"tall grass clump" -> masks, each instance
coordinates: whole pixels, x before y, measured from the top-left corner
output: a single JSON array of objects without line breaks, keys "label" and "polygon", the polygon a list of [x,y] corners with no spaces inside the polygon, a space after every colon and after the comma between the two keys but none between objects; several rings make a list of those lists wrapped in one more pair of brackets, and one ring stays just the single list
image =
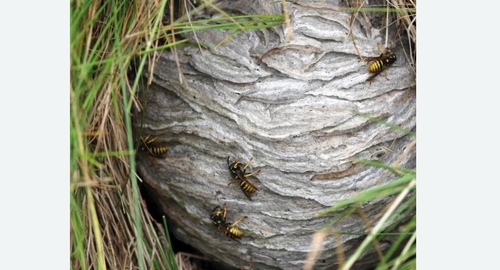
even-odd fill
[{"label": "tall grass clump", "polygon": [[139,190],[138,177],[135,168],[135,154],[131,115],[144,109],[138,94],[138,89],[148,89],[142,75],[153,70],[154,60],[162,50],[171,49],[180,44],[189,42],[175,39],[175,34],[209,28],[233,29],[235,33],[249,29],[270,27],[283,23],[283,15],[229,16],[215,18],[217,23],[209,25],[210,21],[191,21],[189,15],[208,6],[217,9],[208,1],[166,1],[73,0],[70,4],[70,77],[70,174],[70,223],[71,269],[178,269],[180,257],[175,259],[165,221],[159,225],[148,212]]},{"label": "tall grass clump", "polygon": [[[70,66],[71,78],[70,92],[71,112],[70,134],[71,138],[71,188],[70,192],[71,242],[71,269],[176,269],[175,258],[165,235],[165,231],[156,229],[157,225],[148,213],[140,196],[135,169],[134,149],[132,136],[131,111],[141,109],[136,93],[140,76],[134,79],[127,76],[127,71],[132,60],[142,51],[153,47],[158,38],[157,29],[160,25],[167,1],[97,1],[83,0],[71,2]],[[147,57],[154,57],[154,54],[143,54],[138,57],[138,70],[144,69]]]}]

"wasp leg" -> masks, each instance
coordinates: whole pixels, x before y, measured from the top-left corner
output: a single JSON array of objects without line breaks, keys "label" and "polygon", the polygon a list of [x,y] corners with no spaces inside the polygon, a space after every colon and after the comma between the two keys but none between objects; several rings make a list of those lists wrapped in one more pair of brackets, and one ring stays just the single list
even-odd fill
[{"label": "wasp leg", "polygon": [[147,135],[144,139],[141,135],[141,139],[144,144],[148,144],[153,142],[159,137],[157,136],[151,139],[149,139],[150,137],[150,135]]},{"label": "wasp leg", "polygon": [[246,174],[244,175],[245,179],[247,177],[253,176],[259,173],[260,173],[261,170],[260,169],[256,171],[251,172],[253,173]]},{"label": "wasp leg", "polygon": [[369,77],[366,81],[368,81],[371,86],[371,84],[372,80],[383,71],[379,71],[381,72],[378,72]]},{"label": "wasp leg", "polygon": [[241,217],[236,221],[230,224],[231,227],[233,227],[238,223],[247,218],[247,216],[243,216]]}]

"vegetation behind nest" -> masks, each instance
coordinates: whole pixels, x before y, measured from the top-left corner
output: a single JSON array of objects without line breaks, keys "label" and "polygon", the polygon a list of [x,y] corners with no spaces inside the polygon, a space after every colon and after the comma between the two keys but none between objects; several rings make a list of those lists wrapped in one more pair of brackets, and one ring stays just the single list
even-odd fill
[{"label": "vegetation behind nest", "polygon": [[[166,225],[157,224],[148,212],[140,195],[135,167],[135,150],[130,113],[134,110],[139,111],[143,109],[137,94],[138,84],[143,83],[140,76],[130,76],[136,73],[152,72],[154,62],[160,49],[167,49],[184,41],[176,39],[176,33],[183,31],[192,31],[198,27],[196,22],[187,20],[192,10],[206,7],[217,8],[208,2],[200,1],[186,2],[182,1],[174,7],[172,1],[105,1],[71,0],[70,17],[71,82],[70,89],[71,122],[70,127],[70,165],[71,179],[70,202],[71,234],[71,269],[177,269],[181,262],[187,263],[184,254],[176,259],[172,250]],[[386,2],[392,8],[401,10],[393,21],[406,31],[412,44],[416,44],[416,2],[391,0]],[[256,28],[255,24],[237,21],[236,16],[226,28],[235,30]],[[275,25],[284,21],[274,18]],[[415,53],[413,48],[409,54],[412,58]],[[355,3],[355,7],[362,7],[362,3]],[[135,71],[130,73],[131,62]],[[270,20],[263,15],[261,20]],[[270,24],[261,27],[274,26]]]}]

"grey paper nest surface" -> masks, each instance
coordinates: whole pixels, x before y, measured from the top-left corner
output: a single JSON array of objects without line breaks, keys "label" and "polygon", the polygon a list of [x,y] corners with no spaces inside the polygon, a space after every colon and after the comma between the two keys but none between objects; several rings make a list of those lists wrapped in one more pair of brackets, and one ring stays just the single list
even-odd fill
[{"label": "grey paper nest surface", "polygon": [[[216,47],[231,32],[218,30],[196,32],[197,37],[204,47],[202,52],[196,47],[178,48],[181,76],[172,52],[164,52],[155,64],[153,83],[146,92],[147,105],[142,120],[142,132],[156,136],[170,147],[165,158],[152,160],[139,155],[138,168],[142,179],[154,189],[155,199],[171,220],[172,232],[181,240],[195,247],[208,256],[234,267],[247,266],[251,257],[254,269],[300,269],[304,264],[314,232],[332,217],[315,218],[316,213],[375,185],[396,178],[391,172],[375,167],[355,165],[351,159],[376,159],[388,164],[394,162],[413,138],[405,133],[371,121],[363,113],[409,130],[416,127],[416,95],[411,86],[414,76],[401,48],[396,46],[393,51],[399,59],[387,70],[387,81],[381,73],[370,85],[366,80],[370,75],[355,49],[349,33],[350,14],[332,10],[308,7],[291,4],[289,8],[294,36],[289,42],[285,41],[284,27],[251,31],[239,34]],[[244,163],[253,157],[249,171],[260,169],[260,173],[248,179],[259,189],[249,201],[237,184],[228,186],[231,178],[226,162],[228,156]],[[237,225],[245,234],[239,243],[228,238],[211,223],[210,214],[213,208],[227,203],[227,221],[231,222],[244,215],[249,217]],[[383,43],[377,28],[367,31],[356,22],[352,31],[359,51],[364,56],[379,56],[378,46]],[[360,241],[354,236],[342,236],[340,241],[328,237],[322,254],[314,269],[330,269],[336,262],[335,247],[342,244],[349,253]],[[346,231],[363,231],[362,220],[348,217],[336,225],[336,229]],[[378,201],[364,206],[369,216],[377,214],[388,202]],[[415,150],[400,161],[402,167],[415,168]],[[268,12],[281,13],[279,5],[259,4]]]}]

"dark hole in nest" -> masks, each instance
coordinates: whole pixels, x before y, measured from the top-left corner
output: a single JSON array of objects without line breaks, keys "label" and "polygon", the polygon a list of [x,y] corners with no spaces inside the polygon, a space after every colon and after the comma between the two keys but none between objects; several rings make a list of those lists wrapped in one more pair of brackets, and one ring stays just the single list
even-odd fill
[{"label": "dark hole in nest", "polygon": [[[171,227],[173,223],[171,219],[162,212],[158,204],[154,199],[155,198],[154,191],[147,184],[143,183],[140,186],[140,190],[142,197],[146,203],[147,210],[151,215],[154,219],[157,222],[163,226],[163,216],[165,216],[169,231],[172,229]],[[183,242],[176,238],[174,234],[169,234],[171,242],[171,246],[174,254],[181,252],[188,254],[198,255],[196,256],[204,257],[204,255],[198,250],[192,246]],[[193,264],[197,264],[200,270],[226,270],[241,269],[239,268],[231,268],[226,265],[221,264],[215,261],[201,260],[195,258],[191,259]]]}]

